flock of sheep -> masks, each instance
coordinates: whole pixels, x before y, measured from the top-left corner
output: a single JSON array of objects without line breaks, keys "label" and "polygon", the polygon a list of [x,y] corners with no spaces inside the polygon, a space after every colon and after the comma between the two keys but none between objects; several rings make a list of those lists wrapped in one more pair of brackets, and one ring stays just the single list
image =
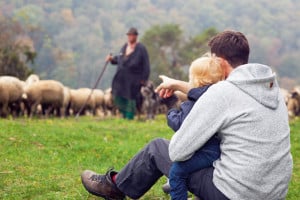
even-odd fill
[{"label": "flock of sheep", "polygon": [[[87,88],[73,89],[68,88],[58,81],[54,80],[40,80],[38,76],[33,74],[28,77],[26,81],[19,80],[18,78],[10,76],[0,76],[0,113],[1,117],[7,117],[8,115],[19,116],[26,115],[30,117],[34,115],[43,115],[47,116],[51,115],[62,116],[74,115],[78,113],[82,106],[83,108],[80,114],[85,114],[89,113],[95,115],[99,115],[108,114],[114,112],[114,108],[112,100],[111,89],[106,90],[105,92],[99,89],[95,89],[91,95],[91,89]],[[86,102],[86,106],[83,106]]]},{"label": "flock of sheep", "polygon": [[[113,103],[111,88],[104,91],[96,88],[91,95],[91,89],[87,88],[72,89],[55,80],[41,80],[36,74],[31,74],[25,82],[13,76],[0,76],[0,117],[6,117],[11,114],[15,117],[25,115],[31,117],[35,115],[42,115],[47,116],[51,115],[62,116],[90,114],[99,116],[112,115],[116,114],[117,110]],[[284,95],[290,119],[300,115],[300,86],[296,86],[293,90],[289,91],[281,89],[282,94]]]}]

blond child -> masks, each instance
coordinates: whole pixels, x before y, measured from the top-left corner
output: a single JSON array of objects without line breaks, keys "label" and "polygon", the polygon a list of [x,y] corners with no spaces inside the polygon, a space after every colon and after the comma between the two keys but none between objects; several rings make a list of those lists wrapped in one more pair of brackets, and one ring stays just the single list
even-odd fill
[{"label": "blond child", "polygon": [[[187,96],[188,100],[182,103],[179,109],[172,109],[168,112],[167,117],[168,124],[175,132],[179,129],[185,118],[188,114],[197,100],[202,96],[211,85],[219,81],[224,80],[225,74],[220,64],[220,60],[216,56],[212,55],[208,55],[203,57],[199,58],[192,62],[189,71],[189,87],[194,88],[188,91]],[[188,160],[180,162],[174,162],[171,167],[169,174],[169,183],[171,188],[170,193],[172,200],[180,200],[187,199],[187,182],[188,176],[192,173],[201,169],[206,168],[212,166],[213,162],[220,157],[220,142],[216,135],[209,139],[207,143],[194,153],[194,155]]]}]

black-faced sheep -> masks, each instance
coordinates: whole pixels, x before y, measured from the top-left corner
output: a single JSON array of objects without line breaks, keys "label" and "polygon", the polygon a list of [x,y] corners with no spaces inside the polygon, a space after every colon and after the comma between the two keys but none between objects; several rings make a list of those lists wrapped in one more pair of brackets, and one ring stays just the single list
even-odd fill
[{"label": "black-faced sheep", "polygon": [[296,87],[291,91],[291,95],[288,101],[287,105],[289,114],[289,118],[294,118],[292,117],[299,116],[300,114],[300,87]]},{"label": "black-faced sheep", "polygon": [[141,106],[140,113],[142,113],[146,114],[146,119],[150,120],[154,119],[158,111],[159,101],[159,97],[157,93],[155,91],[154,85],[152,81],[147,81],[141,88],[140,92],[142,97],[141,102]]}]

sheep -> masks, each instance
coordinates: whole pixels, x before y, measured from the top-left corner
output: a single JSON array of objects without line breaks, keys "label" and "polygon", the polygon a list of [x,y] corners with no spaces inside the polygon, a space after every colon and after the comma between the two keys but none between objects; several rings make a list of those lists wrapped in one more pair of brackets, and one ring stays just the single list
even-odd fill
[{"label": "sheep", "polygon": [[17,110],[16,111],[18,115],[20,111],[20,104],[22,99],[23,89],[23,84],[18,78],[10,76],[1,76],[0,79],[0,113],[1,117],[6,117],[9,113],[9,111]]},{"label": "sheep", "polygon": [[139,110],[139,114],[145,113],[146,115],[146,119],[148,120],[152,120],[154,119],[156,114],[157,114],[159,103],[159,95],[155,92],[154,87],[154,85],[152,81],[148,81],[141,87],[140,92],[142,97],[141,104],[141,108],[136,110]]},{"label": "sheep", "polygon": [[57,81],[53,80],[40,80],[42,81],[35,82],[25,87],[25,91],[23,95],[23,99],[28,103],[30,109],[28,113],[31,118],[35,113],[36,113],[38,105],[41,104],[42,108],[44,114],[48,115],[52,110],[56,111],[57,116],[61,116],[64,98],[64,88],[63,84]]},{"label": "sheep", "polygon": [[109,116],[114,115],[118,114],[117,113],[117,109],[115,105],[114,105],[112,92],[112,88],[109,88],[104,91],[104,111],[105,115]]},{"label": "sheep", "polygon": [[96,115],[101,116],[103,111],[104,111],[104,93],[103,91],[99,89],[95,89],[94,91],[93,89],[93,93],[95,100],[95,111]]},{"label": "sheep", "polygon": [[[80,88],[76,90],[75,89],[71,89],[70,92],[71,96],[70,105],[70,109],[72,109],[73,113],[73,114],[77,114],[85,103],[87,104],[85,106],[79,115],[87,114],[87,111],[89,111],[93,114],[94,114],[95,106],[95,99],[94,95],[90,95],[91,93],[91,89],[87,88]],[[88,98],[88,102],[87,100]]]},{"label": "sheep", "polygon": [[69,88],[65,86],[64,85],[64,89],[63,91],[64,95],[63,106],[63,111],[65,116],[69,116],[70,114],[69,110],[71,98],[71,93],[70,88]]},{"label": "sheep", "polygon": [[296,116],[299,116],[300,114],[300,94],[297,90],[293,90],[291,94],[291,96],[288,101],[287,105],[289,116],[290,119]]},{"label": "sheep", "polygon": [[26,85],[31,85],[33,83],[40,81],[40,80],[39,76],[35,74],[31,74],[26,80],[26,82],[25,80]]}]

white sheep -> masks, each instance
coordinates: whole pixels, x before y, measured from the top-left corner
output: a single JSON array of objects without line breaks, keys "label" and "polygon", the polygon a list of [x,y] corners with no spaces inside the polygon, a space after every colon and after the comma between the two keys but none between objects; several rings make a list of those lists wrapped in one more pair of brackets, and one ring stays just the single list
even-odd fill
[{"label": "white sheep", "polygon": [[26,80],[26,82],[25,80],[26,85],[31,85],[33,83],[40,81],[40,80],[39,76],[35,74],[31,74]]},{"label": "white sheep", "polygon": [[10,76],[1,76],[0,79],[0,116],[5,117],[9,114],[10,110],[11,112],[16,111],[17,115],[20,111],[20,104],[22,100],[23,88],[23,84],[18,78]]},{"label": "white sheep", "polygon": [[116,115],[118,111],[115,105],[114,105],[112,92],[112,88],[109,88],[104,91],[104,111],[105,115],[109,116],[114,115]]},{"label": "white sheep", "polygon": [[51,111],[55,111],[58,117],[59,116],[60,116],[62,112],[63,105],[64,99],[64,88],[63,84],[57,81],[53,80],[40,80],[42,81],[35,82],[27,86],[24,93],[23,98],[28,104],[30,108],[29,113],[30,117],[31,116],[36,113],[38,105],[41,104],[42,108],[44,114],[48,115]]},{"label": "white sheep", "polygon": [[70,88],[69,88],[65,86],[64,87],[64,94],[63,107],[63,111],[65,116],[69,116],[70,114],[69,110],[70,108],[71,95],[71,91]]},{"label": "white sheep", "polygon": [[[76,115],[80,110],[83,106],[84,106],[84,107],[79,115],[86,114],[89,112],[93,114],[95,113],[95,99],[94,95],[90,95],[91,93],[91,89],[87,88],[81,88],[77,89],[72,89],[70,90],[71,94],[70,107],[74,114]],[[84,105],[85,103],[86,103],[85,107]],[[88,98],[88,102],[87,100]]]},{"label": "white sheep", "polygon": [[94,91],[93,89],[93,95],[95,99],[95,113],[97,116],[101,116],[105,113],[103,113],[104,109],[104,93],[103,91],[99,89],[95,89]]}]

